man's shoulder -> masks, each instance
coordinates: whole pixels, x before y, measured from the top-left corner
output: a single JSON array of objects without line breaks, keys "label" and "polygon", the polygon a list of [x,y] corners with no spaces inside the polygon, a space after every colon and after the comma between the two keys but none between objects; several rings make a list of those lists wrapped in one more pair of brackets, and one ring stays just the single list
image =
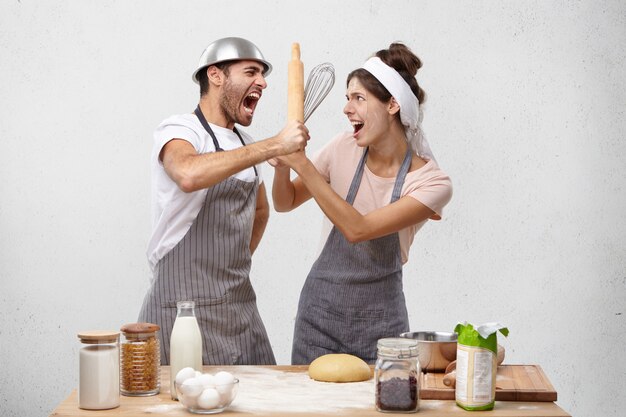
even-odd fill
[{"label": "man's shoulder", "polygon": [[195,114],[189,113],[184,114],[178,114],[170,116],[165,119],[161,122],[157,128],[159,130],[172,126],[184,126],[194,130],[198,129],[199,123],[198,119]]},{"label": "man's shoulder", "polygon": [[203,128],[194,114],[180,114],[173,115],[163,120],[156,128],[153,135],[156,145],[159,149],[170,140],[174,138],[184,139],[190,142],[197,150],[204,149],[203,138],[202,132]]}]

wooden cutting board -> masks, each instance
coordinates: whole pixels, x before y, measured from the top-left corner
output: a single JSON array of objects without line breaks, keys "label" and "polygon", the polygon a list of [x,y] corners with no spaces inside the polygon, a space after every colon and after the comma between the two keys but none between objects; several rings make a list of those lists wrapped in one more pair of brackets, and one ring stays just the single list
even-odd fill
[{"label": "wooden cutting board", "polygon": [[[557,400],[557,393],[539,365],[502,365],[498,367],[496,385],[496,400],[501,401],[527,401],[531,402],[544,401],[552,402]],[[455,390],[444,385],[443,382],[444,373],[426,373],[421,375],[420,395],[420,399],[455,400]]]}]

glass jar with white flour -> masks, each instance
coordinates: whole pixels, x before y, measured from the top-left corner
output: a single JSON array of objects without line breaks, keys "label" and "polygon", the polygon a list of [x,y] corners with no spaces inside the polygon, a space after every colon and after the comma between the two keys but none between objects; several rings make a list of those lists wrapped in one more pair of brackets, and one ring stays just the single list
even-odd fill
[{"label": "glass jar with white flour", "polygon": [[88,331],[77,334],[82,344],[79,353],[79,388],[78,392],[80,408],[94,410],[109,409],[118,407],[120,403],[120,378],[119,333],[110,331]]}]

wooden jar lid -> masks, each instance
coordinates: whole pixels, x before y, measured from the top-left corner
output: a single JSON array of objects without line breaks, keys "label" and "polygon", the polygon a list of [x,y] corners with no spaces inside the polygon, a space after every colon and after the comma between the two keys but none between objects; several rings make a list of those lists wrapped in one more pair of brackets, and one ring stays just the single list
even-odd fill
[{"label": "wooden jar lid", "polygon": [[79,332],[77,336],[80,338],[83,343],[93,344],[104,343],[111,343],[115,342],[119,340],[119,332],[113,331],[105,331],[100,330],[96,331],[87,331]]},{"label": "wooden jar lid", "polygon": [[156,331],[160,330],[160,326],[156,324],[150,323],[145,323],[142,322],[138,323],[131,323],[123,325],[120,329],[120,331],[126,334],[152,333],[156,332]]}]

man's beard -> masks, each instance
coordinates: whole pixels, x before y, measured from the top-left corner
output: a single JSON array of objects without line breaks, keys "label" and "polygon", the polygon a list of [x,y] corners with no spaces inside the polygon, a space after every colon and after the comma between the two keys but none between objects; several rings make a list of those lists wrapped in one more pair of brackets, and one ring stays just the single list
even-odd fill
[{"label": "man's beard", "polygon": [[247,119],[242,121],[239,115],[241,100],[245,93],[242,89],[235,86],[229,81],[231,80],[227,78],[224,85],[223,94],[221,102],[221,108],[228,123],[236,123],[245,126],[251,125],[250,124]]}]

